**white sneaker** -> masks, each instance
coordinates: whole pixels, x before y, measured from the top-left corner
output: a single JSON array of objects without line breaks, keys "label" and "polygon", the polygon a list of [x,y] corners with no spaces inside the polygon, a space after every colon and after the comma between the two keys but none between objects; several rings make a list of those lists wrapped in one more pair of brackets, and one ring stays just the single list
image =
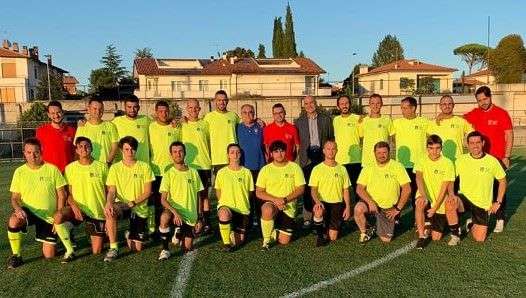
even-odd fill
[{"label": "white sneaker", "polygon": [[466,221],[465,226],[465,230],[466,234],[468,234],[470,230],[470,226],[472,223],[472,219],[470,218],[469,217]]},{"label": "white sneaker", "polygon": [[171,254],[169,250],[165,250],[163,249],[160,253],[158,260],[162,261],[164,260],[168,260],[166,259],[170,258]]},{"label": "white sneaker", "polygon": [[455,246],[459,244],[461,240],[459,239],[461,238],[455,235],[451,235],[451,237],[447,244],[450,246]]},{"label": "white sneaker", "polygon": [[496,223],[495,227],[493,231],[495,233],[499,233],[503,232],[504,228],[504,220],[502,219],[500,219],[496,221]]}]

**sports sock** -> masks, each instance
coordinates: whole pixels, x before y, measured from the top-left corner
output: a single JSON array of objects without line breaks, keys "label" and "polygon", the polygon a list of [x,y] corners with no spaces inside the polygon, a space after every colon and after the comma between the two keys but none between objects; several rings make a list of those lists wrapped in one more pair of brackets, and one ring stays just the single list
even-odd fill
[{"label": "sports sock", "polygon": [[219,226],[220,234],[224,245],[229,245],[231,244],[230,237],[231,228],[230,221],[220,221]]},{"label": "sports sock", "polygon": [[118,242],[113,242],[115,243],[110,243],[110,249],[118,250]]},{"label": "sports sock", "polygon": [[449,226],[450,232],[451,230],[452,235],[454,235],[458,237],[460,237],[460,228],[458,222],[457,224],[451,225]]},{"label": "sports sock", "polygon": [[168,250],[169,249],[170,235],[170,227],[164,228],[159,227],[159,232],[162,243],[162,245],[164,250]]},{"label": "sports sock", "polygon": [[318,237],[323,238],[324,236],[324,228],[323,217],[314,217],[313,220],[313,224],[316,231]]},{"label": "sports sock", "polygon": [[73,245],[70,238],[70,234],[66,223],[61,223],[63,224],[55,224],[55,229],[58,235],[66,250],[67,255],[68,254],[75,252],[74,251]]},{"label": "sports sock", "polygon": [[210,211],[208,210],[204,211],[203,212],[203,222],[204,226],[206,226],[210,225]]},{"label": "sports sock", "polygon": [[274,227],[274,219],[268,220],[261,219],[261,227],[263,239],[264,242],[270,242],[272,233],[273,233]]},{"label": "sports sock", "polygon": [[148,224],[148,230],[150,234],[153,234],[155,231],[155,226],[156,228],[155,221],[155,206],[148,206],[148,216],[147,220]]},{"label": "sports sock", "polygon": [[7,232],[9,241],[13,255],[20,256],[22,239],[22,233],[18,231],[19,232],[13,232],[9,231]]}]

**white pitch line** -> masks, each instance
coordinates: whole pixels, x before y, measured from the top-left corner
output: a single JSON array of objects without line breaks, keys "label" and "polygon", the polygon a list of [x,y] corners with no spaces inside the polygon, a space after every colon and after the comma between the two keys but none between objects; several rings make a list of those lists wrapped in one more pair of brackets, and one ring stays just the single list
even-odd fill
[{"label": "white pitch line", "polygon": [[299,297],[309,293],[313,292],[342,281],[353,277],[370,270],[394,259],[402,255],[407,253],[411,250],[416,247],[416,240],[407,245],[392,252],[385,256],[370,263],[354,269],[339,275],[333,278],[322,281],[292,293],[283,296],[281,296],[285,298],[294,297]]},{"label": "white pitch line", "polygon": [[[174,298],[178,298],[183,297],[191,272],[192,267],[194,262],[197,255],[197,247],[194,250],[186,254],[182,257],[177,276],[174,284],[170,292],[170,297]],[[209,237],[209,236],[202,238],[198,238],[194,243],[195,246]]]}]

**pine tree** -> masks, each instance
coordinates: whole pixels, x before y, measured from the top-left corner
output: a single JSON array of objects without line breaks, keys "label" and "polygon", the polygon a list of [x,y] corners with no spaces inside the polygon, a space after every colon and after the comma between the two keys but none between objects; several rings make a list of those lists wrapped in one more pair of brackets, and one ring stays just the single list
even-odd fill
[{"label": "pine tree", "polygon": [[292,57],[296,57],[298,56],[296,48],[295,35],[293,22],[293,18],[290,6],[290,4],[287,4],[285,22],[285,27],[283,47],[283,56],[287,58]]},{"label": "pine tree", "polygon": [[153,54],[151,49],[147,47],[144,48],[135,50],[135,58],[153,58]]},{"label": "pine tree", "polygon": [[257,57],[258,59],[262,59],[266,58],[266,50],[264,45],[260,43],[258,47],[258,52]]},{"label": "pine tree", "polygon": [[393,35],[387,35],[379,44],[377,51],[374,54],[372,60],[372,67],[377,67],[385,65],[390,63],[396,61],[404,59],[404,51],[398,39]]},{"label": "pine tree", "polygon": [[122,58],[117,52],[116,48],[112,43],[106,47],[106,54],[102,58],[100,62],[102,63],[104,69],[112,75],[112,79],[115,85],[117,82],[127,74],[125,67],[121,66]]},{"label": "pine tree", "polygon": [[526,50],[521,36],[516,34],[511,34],[502,38],[494,50],[490,51],[488,64],[490,72],[495,75],[496,83],[505,83],[503,84],[517,83],[521,82],[526,66]]},{"label": "pine tree", "polygon": [[273,48],[273,57],[276,58],[283,58],[284,56],[284,36],[283,27],[281,19],[281,17],[276,17],[274,20],[274,28],[272,44]]}]

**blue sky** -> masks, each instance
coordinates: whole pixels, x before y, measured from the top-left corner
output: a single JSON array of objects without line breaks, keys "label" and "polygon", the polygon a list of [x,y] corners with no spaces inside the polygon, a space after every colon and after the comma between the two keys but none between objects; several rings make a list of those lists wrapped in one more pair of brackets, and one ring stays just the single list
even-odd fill
[{"label": "blue sky", "polygon": [[[133,54],[137,48],[150,47],[156,57],[207,58],[219,51],[241,46],[256,51],[259,43],[266,44],[267,56],[271,54],[272,29],[274,16],[284,16],[287,1],[242,0],[230,1],[103,1],[94,0],[90,1],[27,1],[22,2],[4,1],[0,10],[0,39],[7,38],[22,45],[39,46],[40,55],[52,53],[54,64],[70,71],[83,84],[87,84],[90,71],[101,66],[99,62],[107,44],[113,43],[122,55],[125,66],[131,69]],[[358,63],[370,63],[372,55],[381,39],[387,34],[395,34],[401,41],[407,58],[417,58],[432,63],[465,69],[465,65],[451,51],[456,47],[465,43],[475,42],[485,44],[487,37],[487,16],[491,16],[491,32],[490,45],[494,47],[502,37],[511,33],[517,33],[526,38],[525,4],[521,1],[465,1],[451,0],[429,1],[381,1],[377,0],[359,1],[330,1],[290,0],[294,16],[298,51],[302,50],[326,70],[330,81],[342,80],[349,74],[351,66]]]}]

